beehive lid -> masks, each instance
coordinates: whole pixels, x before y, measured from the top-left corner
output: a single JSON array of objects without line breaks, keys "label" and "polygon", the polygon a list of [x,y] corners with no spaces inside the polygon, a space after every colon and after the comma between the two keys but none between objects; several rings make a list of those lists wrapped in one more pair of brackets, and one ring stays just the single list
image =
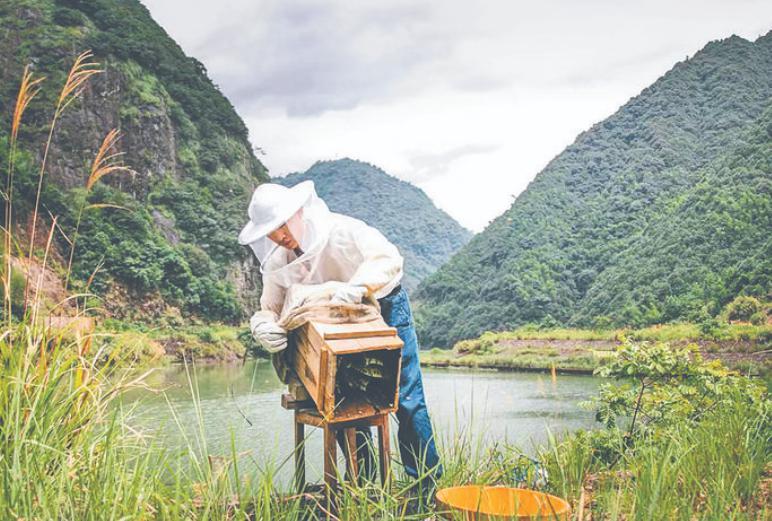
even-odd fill
[{"label": "beehive lid", "polygon": [[400,349],[404,346],[402,340],[396,335],[390,336],[353,338],[348,338],[332,340],[327,340],[326,345],[334,354],[338,355],[376,350],[391,350]]},{"label": "beehive lid", "polygon": [[389,326],[381,319],[359,323],[344,323],[334,324],[328,323],[312,322],[313,326],[325,340],[334,340],[356,338],[388,336],[396,336],[397,332],[396,328]]}]

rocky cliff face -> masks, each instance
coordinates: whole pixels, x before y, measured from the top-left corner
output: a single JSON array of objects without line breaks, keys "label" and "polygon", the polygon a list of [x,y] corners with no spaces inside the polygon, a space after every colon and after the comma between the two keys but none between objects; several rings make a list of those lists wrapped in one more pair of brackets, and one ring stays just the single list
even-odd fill
[{"label": "rocky cliff face", "polygon": [[122,117],[121,110],[124,99],[131,90],[130,80],[120,67],[107,61],[104,73],[94,77],[83,96],[82,102],[76,104],[66,113],[54,138],[48,171],[50,180],[65,189],[83,187],[89,172],[82,162],[94,154],[94,144],[98,144],[104,136],[105,129],[120,128],[123,135],[120,144],[120,150],[124,155],[123,162],[134,171],[131,175],[104,179],[142,202],[146,201],[152,181],[167,178],[178,179],[185,172],[177,160],[177,133],[170,116],[170,110],[165,100],[160,97],[158,105],[136,106],[136,118]]},{"label": "rocky cliff face", "polygon": [[[260,279],[251,254],[235,242],[252,190],[267,178],[266,170],[253,154],[243,122],[207,76],[202,64],[184,54],[137,0],[97,0],[0,0],[0,45],[7,50],[0,58],[0,156],[7,157],[8,126],[23,66],[47,77],[43,90],[28,111],[22,142],[22,158],[16,190],[20,220],[30,213],[36,182],[36,166],[56,97],[75,55],[90,47],[105,71],[92,79],[80,100],[68,108],[54,135],[44,184],[42,220],[48,220],[48,212],[59,216],[63,231],[73,230],[76,210],[83,202],[116,204],[126,210],[106,209],[85,212],[75,262],[75,277],[84,280],[100,262],[105,262],[93,288],[104,295],[117,285],[125,299],[105,302],[112,313],[121,317],[129,304],[161,300],[150,315],[177,309],[184,315],[206,319],[237,320],[256,307]],[[84,189],[90,163],[105,134],[112,128],[121,129],[120,153],[132,172],[107,176],[88,194]],[[69,247],[63,235],[56,239],[64,258]]]}]

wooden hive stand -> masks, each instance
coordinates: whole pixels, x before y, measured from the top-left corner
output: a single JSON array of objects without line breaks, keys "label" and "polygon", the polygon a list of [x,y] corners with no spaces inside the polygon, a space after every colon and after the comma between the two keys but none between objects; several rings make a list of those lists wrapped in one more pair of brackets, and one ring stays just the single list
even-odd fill
[{"label": "wooden hive stand", "polygon": [[336,441],[338,432],[343,431],[346,442],[345,456],[349,480],[357,483],[359,471],[357,459],[356,430],[363,427],[376,427],[378,436],[378,459],[381,483],[386,488],[390,478],[390,450],[389,413],[385,412],[346,421],[330,422],[318,412],[312,400],[297,401],[290,394],[283,394],[282,405],[285,409],[294,410],[295,453],[295,486],[300,493],[306,488],[305,475],[305,425],[323,429],[323,443],[324,479],[327,492],[331,492],[337,489],[337,456]]},{"label": "wooden hive stand", "polygon": [[[346,442],[346,459],[349,478],[356,482],[359,472],[356,454],[356,429],[364,427],[378,427],[378,456],[382,484],[387,487],[389,472],[389,413],[396,411],[398,407],[402,341],[395,328],[388,326],[381,318],[364,323],[348,323],[332,324],[310,321],[290,333],[289,365],[302,383],[307,399],[302,400],[298,394],[282,396],[282,407],[294,410],[295,452],[296,469],[295,478],[297,488],[302,491],[305,487],[305,425],[323,429],[324,443],[324,478],[328,494],[337,488],[336,435],[343,431]],[[383,375],[374,393],[369,389],[361,392],[347,393],[342,390],[340,369],[358,357],[364,356],[379,359],[383,368]]]},{"label": "wooden hive stand", "polygon": [[[316,409],[330,422],[348,421],[396,411],[398,407],[402,342],[395,328],[388,326],[381,318],[369,322],[354,324],[328,324],[311,321],[289,333],[290,349],[289,364],[313,401]],[[380,383],[381,391],[375,395],[340,395],[340,368],[349,360],[362,356],[378,358],[383,365],[384,376]]]}]

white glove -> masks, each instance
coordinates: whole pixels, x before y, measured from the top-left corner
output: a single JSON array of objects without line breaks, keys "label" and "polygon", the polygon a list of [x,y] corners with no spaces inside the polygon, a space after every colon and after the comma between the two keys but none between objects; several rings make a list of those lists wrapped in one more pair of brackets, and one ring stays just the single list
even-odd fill
[{"label": "white glove", "polygon": [[268,353],[274,353],[286,349],[287,345],[287,332],[276,323],[274,313],[267,311],[258,311],[250,318],[250,328],[253,336],[263,347]]},{"label": "white glove", "polygon": [[346,285],[339,288],[332,297],[330,301],[331,304],[359,304],[367,293],[367,288],[363,286]]}]

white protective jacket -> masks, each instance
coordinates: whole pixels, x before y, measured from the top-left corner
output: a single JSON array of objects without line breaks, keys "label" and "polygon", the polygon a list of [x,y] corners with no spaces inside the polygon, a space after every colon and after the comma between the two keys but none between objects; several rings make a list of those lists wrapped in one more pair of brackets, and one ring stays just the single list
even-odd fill
[{"label": "white protective jacket", "polygon": [[364,286],[375,299],[388,295],[400,282],[403,274],[403,258],[396,247],[379,231],[360,220],[341,214],[330,212],[328,216],[329,220],[329,235],[312,266],[313,273],[297,276],[297,280],[287,280],[271,274],[286,265],[296,258],[293,252],[285,248],[280,248],[266,260],[262,278],[263,288],[260,300],[260,304],[262,312],[271,311],[277,318],[282,314],[286,290],[293,283],[314,283],[318,284],[331,281],[338,281],[357,286]]}]

